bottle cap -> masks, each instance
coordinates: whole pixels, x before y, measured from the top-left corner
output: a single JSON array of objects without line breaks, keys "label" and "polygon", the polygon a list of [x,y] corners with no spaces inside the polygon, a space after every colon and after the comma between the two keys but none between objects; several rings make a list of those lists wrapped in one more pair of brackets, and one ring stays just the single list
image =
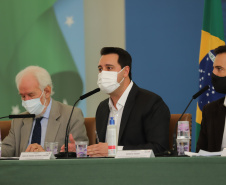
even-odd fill
[{"label": "bottle cap", "polygon": [[110,117],[110,125],[115,125],[115,122],[113,117]]}]

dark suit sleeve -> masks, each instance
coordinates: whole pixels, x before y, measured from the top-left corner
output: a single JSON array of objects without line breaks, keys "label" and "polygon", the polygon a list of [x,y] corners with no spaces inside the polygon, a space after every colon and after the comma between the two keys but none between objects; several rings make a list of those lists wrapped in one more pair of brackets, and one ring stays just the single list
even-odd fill
[{"label": "dark suit sleeve", "polygon": [[98,135],[100,143],[101,142],[105,142],[105,139],[107,127],[109,115],[110,110],[109,109],[108,103],[109,99],[107,99],[105,100],[99,104],[99,105],[96,112],[96,128]]},{"label": "dark suit sleeve", "polygon": [[200,130],[199,137],[196,148],[196,152],[199,152],[200,149],[207,151],[208,151],[208,146],[207,131],[207,126],[206,111],[206,106],[203,107],[202,116],[201,128]]},{"label": "dark suit sleeve", "polygon": [[140,124],[143,124],[143,128],[145,137],[145,144],[133,145],[125,145],[122,150],[126,150],[147,149],[152,149],[155,153],[159,153],[164,152],[164,151],[169,149],[169,128],[170,116],[170,112],[167,106],[164,102],[161,97],[158,96],[158,98],[155,98],[155,101],[150,103],[151,102],[146,102],[146,105],[144,102],[143,106],[147,108],[145,108],[146,112],[142,115],[141,122]]}]

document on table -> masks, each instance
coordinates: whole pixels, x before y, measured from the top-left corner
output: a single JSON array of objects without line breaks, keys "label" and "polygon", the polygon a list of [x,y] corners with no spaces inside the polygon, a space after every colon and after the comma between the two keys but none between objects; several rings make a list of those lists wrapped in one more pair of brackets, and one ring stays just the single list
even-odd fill
[{"label": "document on table", "polygon": [[187,155],[191,157],[194,156],[221,156],[222,152],[223,151],[215,152],[210,152],[202,150],[201,149],[198,153],[190,152],[185,152],[185,155]]}]

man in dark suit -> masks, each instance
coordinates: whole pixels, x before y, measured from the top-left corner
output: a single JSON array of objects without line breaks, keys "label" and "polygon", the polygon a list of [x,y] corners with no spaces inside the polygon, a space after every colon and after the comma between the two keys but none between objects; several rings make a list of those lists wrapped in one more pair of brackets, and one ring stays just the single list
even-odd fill
[{"label": "man in dark suit", "polygon": [[87,152],[91,157],[106,156],[108,155],[108,145],[106,142],[107,127],[110,117],[114,117],[116,125],[118,129],[118,147],[124,150],[145,149],[152,149],[156,153],[161,153],[169,148],[169,129],[170,113],[168,108],[160,96],[152,92],[139,88],[131,79],[131,67],[132,59],[129,53],[121,48],[107,47],[101,49],[101,57],[98,66],[99,71],[98,80],[98,85],[102,91],[110,95],[110,97],[99,104],[96,114],[96,126],[99,137],[100,143],[88,147]]},{"label": "man in dark suit", "polygon": [[[226,107],[226,99],[224,98],[219,99],[219,100],[212,102],[208,104],[203,107],[202,116],[201,128],[198,141],[197,144],[196,150],[198,153],[200,149],[211,152],[215,152],[220,151],[224,148],[226,148],[226,129],[225,125]],[[215,49],[216,58],[215,58],[213,66],[213,72],[211,77],[212,79],[212,84],[214,87],[215,91],[221,93],[226,94],[226,46],[225,45],[219,47]]]}]

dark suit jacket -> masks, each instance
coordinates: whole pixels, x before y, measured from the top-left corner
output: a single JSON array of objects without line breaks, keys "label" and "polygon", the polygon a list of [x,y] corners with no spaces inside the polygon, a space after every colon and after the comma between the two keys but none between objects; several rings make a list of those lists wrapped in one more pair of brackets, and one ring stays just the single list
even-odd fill
[{"label": "dark suit jacket", "polygon": [[202,113],[202,117],[201,128],[198,141],[197,144],[196,150],[197,152],[201,149],[206,151],[213,152],[221,151],[222,140],[223,136],[225,121],[226,112],[226,108],[223,104],[225,98],[222,98],[218,100],[210,103],[204,106]]},{"label": "dark suit jacket", "polygon": [[[164,102],[161,97],[151,92],[140,88],[134,83],[126,101],[124,109],[122,115],[120,128],[118,140],[118,145],[123,147],[124,150],[151,149],[156,153],[161,153],[169,148],[169,128],[170,114],[169,110],[167,106]],[[96,123],[97,131],[99,136],[100,142],[105,142],[106,132],[110,110],[108,105],[109,99],[105,99],[107,100],[102,101],[98,107],[96,114]]]}]

